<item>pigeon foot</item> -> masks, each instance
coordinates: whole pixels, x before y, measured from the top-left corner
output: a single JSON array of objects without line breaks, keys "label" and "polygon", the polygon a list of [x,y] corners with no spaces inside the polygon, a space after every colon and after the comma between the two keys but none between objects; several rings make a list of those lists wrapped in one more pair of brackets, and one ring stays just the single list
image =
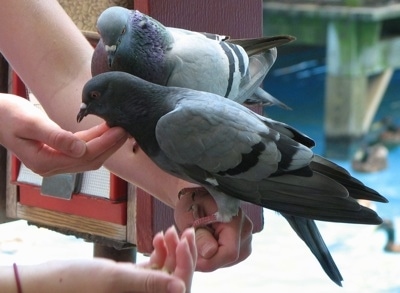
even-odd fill
[{"label": "pigeon foot", "polygon": [[196,228],[204,227],[217,222],[221,222],[217,219],[217,217],[214,213],[214,215],[207,216],[199,218],[197,218],[197,220],[195,216],[195,221],[193,223],[193,227]]},{"label": "pigeon foot", "polygon": [[203,187],[199,187],[195,186],[197,187],[188,187],[184,188],[179,191],[178,196],[179,200],[182,196],[187,195],[191,194],[193,200],[196,194],[196,193],[205,192],[205,189]]}]

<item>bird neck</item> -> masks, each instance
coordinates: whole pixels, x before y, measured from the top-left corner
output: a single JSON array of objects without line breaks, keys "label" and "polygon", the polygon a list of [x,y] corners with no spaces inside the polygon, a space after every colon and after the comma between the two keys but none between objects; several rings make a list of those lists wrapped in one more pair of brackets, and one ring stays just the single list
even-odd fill
[{"label": "bird neck", "polygon": [[149,16],[142,14],[139,12],[133,14],[130,30],[131,37],[129,46],[134,51],[130,53],[132,58],[127,58],[127,60],[132,60],[132,64],[127,64],[131,73],[144,79],[158,84],[165,85],[169,74],[165,73],[165,57],[173,42],[173,37],[163,25]]},{"label": "bird neck", "polygon": [[135,100],[131,100],[127,99],[125,103],[120,107],[121,114],[119,120],[118,125],[124,128],[129,134],[133,136],[143,151],[149,156],[151,156],[159,152],[159,146],[155,136],[157,123],[161,117],[170,111],[172,106],[170,105],[167,92],[161,87],[153,85],[149,87],[139,87],[133,88],[131,92],[136,96]]}]

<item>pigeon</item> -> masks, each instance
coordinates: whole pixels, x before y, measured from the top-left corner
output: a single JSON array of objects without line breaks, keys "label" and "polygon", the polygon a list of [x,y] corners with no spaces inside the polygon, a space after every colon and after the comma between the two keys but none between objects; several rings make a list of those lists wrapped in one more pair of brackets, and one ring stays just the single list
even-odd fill
[{"label": "pigeon", "polygon": [[159,86],[127,73],[114,71],[100,74],[89,80],[83,89],[81,106],[77,118],[78,123],[89,113],[103,118],[110,127],[120,126],[133,136],[140,147],[161,169],[175,176],[202,186],[211,194],[217,204],[218,212],[197,220],[197,224],[207,224],[215,222],[228,222],[238,213],[240,201],[246,201],[281,213],[298,235],[307,245],[316,257],[327,274],[335,283],[341,286],[342,277],[319,232],[314,220],[366,224],[379,224],[383,221],[374,211],[360,205],[356,200],[361,199],[388,202],[383,196],[354,178],[343,168],[324,158],[313,153],[314,140],[294,128],[286,124],[257,114],[240,104],[215,94],[184,88]]},{"label": "pigeon", "polygon": [[113,6],[102,12],[97,21],[97,27],[100,37],[92,58],[92,76],[100,73],[113,70],[127,72],[154,83],[167,86],[175,86],[210,92],[223,96],[241,103],[246,101],[250,104],[260,102],[266,105],[277,105],[286,109],[291,109],[286,105],[259,87],[264,78],[275,61],[277,56],[276,46],[282,45],[292,41],[294,37],[286,35],[248,39],[229,40],[227,36],[208,33],[200,33],[178,28],[166,27],[156,20],[136,10],[130,10],[123,7]]}]

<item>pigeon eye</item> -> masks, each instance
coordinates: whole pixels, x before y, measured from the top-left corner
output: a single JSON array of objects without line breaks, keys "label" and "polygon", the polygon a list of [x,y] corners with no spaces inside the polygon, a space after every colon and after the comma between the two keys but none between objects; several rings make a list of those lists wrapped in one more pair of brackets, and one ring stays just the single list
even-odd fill
[{"label": "pigeon eye", "polygon": [[126,27],[124,27],[121,33],[122,36],[126,31]]},{"label": "pigeon eye", "polygon": [[93,99],[99,99],[101,95],[100,94],[98,91],[94,91],[90,92],[90,97]]}]

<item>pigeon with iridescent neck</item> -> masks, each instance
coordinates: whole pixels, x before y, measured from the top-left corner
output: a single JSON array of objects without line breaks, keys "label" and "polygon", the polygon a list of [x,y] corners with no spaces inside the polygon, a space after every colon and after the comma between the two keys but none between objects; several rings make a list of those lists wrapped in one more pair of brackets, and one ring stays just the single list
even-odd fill
[{"label": "pigeon with iridescent neck", "polygon": [[92,76],[111,70],[127,72],[154,83],[167,86],[175,86],[210,92],[220,95],[241,103],[245,102],[254,103],[260,102],[266,105],[278,105],[284,108],[289,108],[284,104],[259,87],[277,57],[276,47],[292,41],[293,37],[284,35],[280,36],[249,39],[231,40],[225,36],[207,33],[200,33],[178,28],[166,27],[156,20],[138,11],[115,6],[107,9],[98,17],[97,26],[100,38],[92,58]]}]

